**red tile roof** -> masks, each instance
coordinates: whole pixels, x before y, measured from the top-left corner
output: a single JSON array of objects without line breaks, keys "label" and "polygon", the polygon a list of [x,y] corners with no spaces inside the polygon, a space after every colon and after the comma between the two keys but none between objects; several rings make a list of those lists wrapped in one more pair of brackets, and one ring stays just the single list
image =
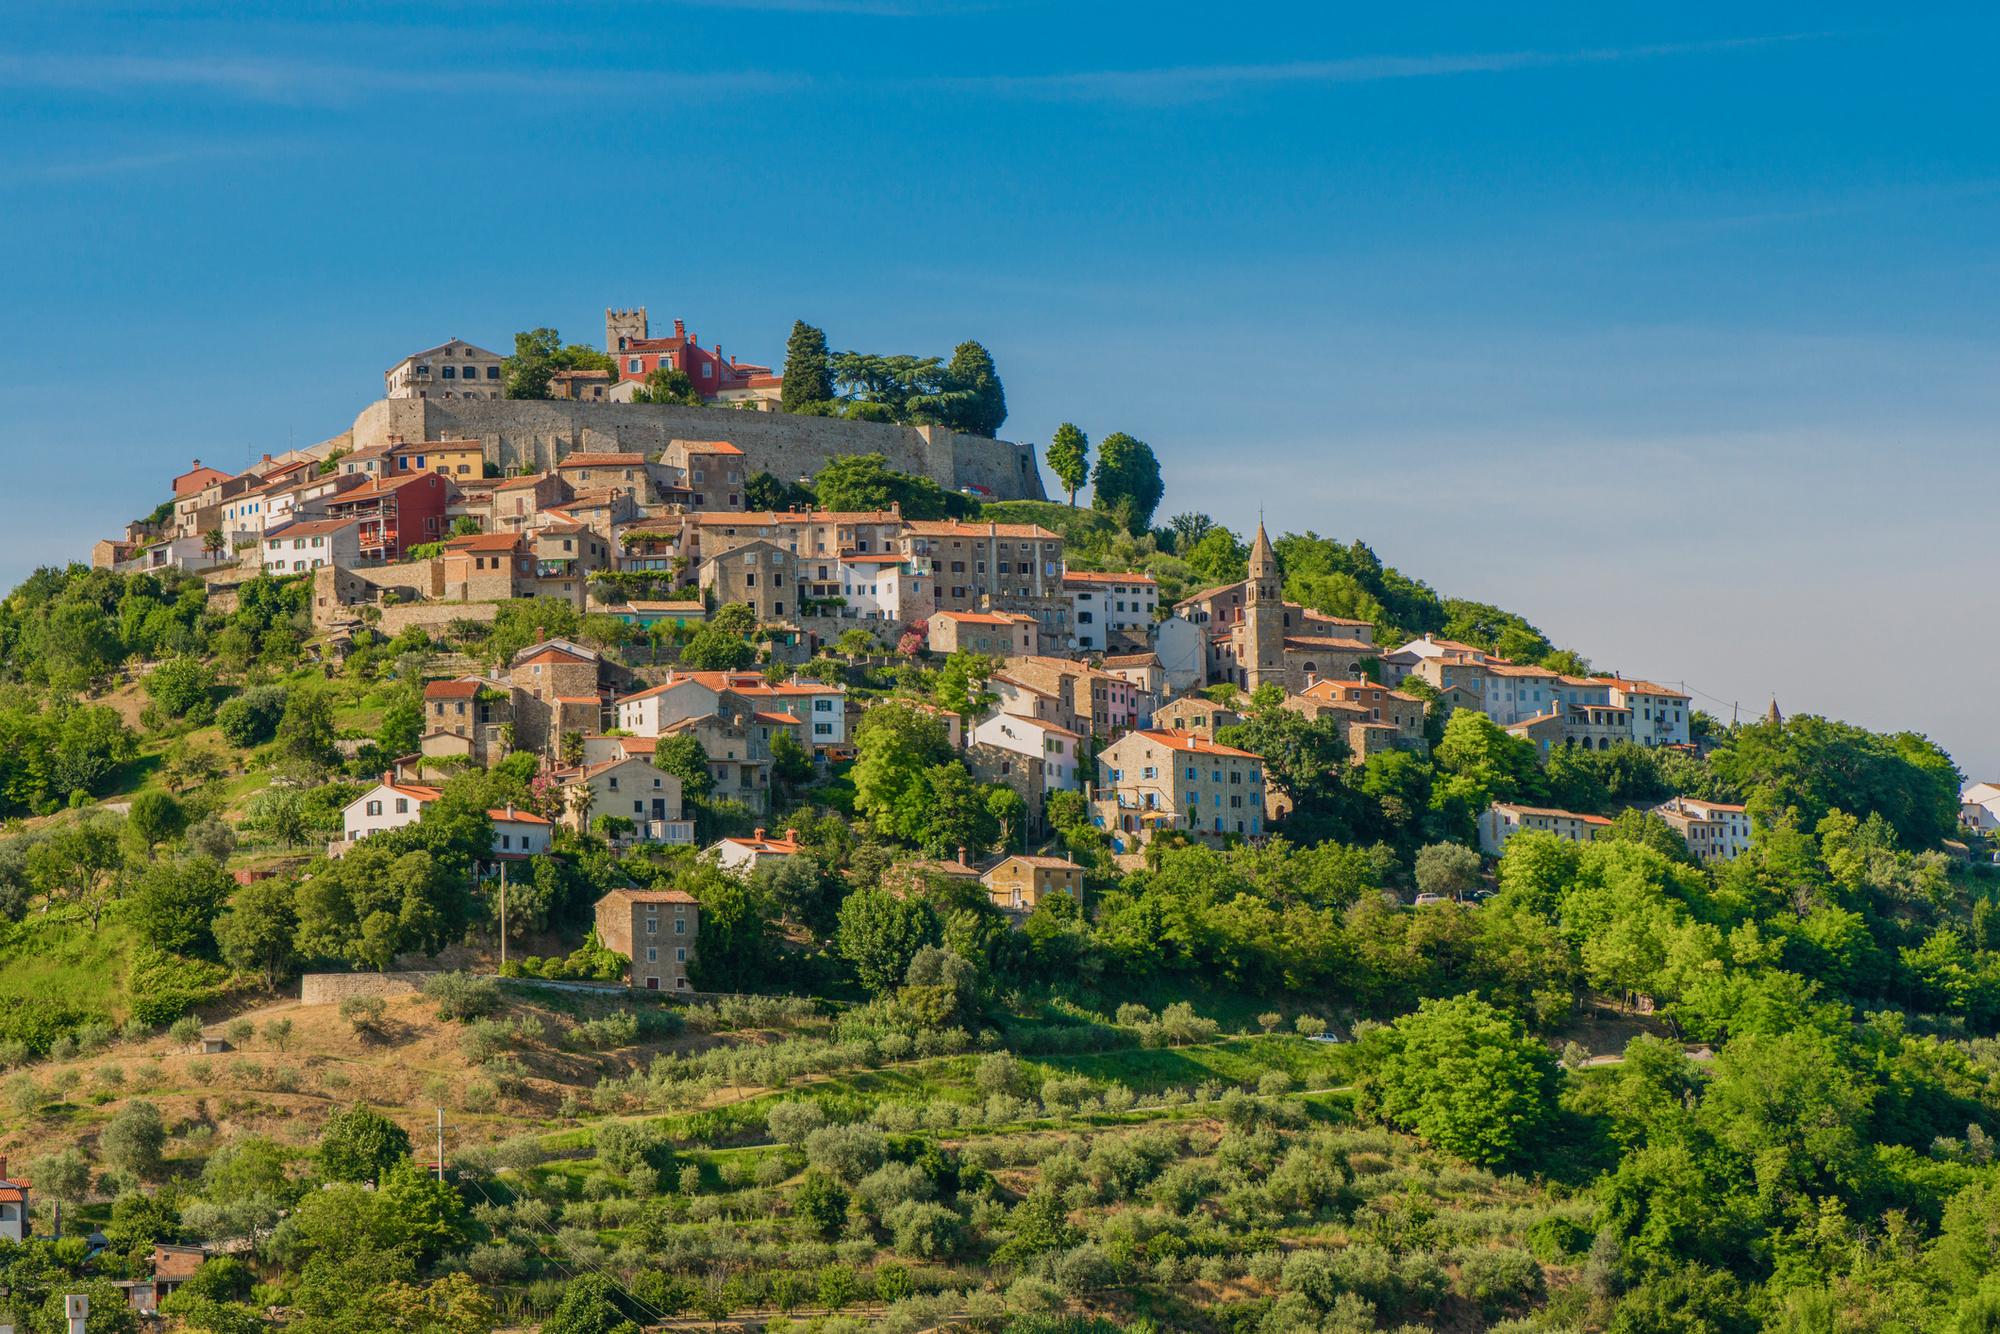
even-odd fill
[{"label": "red tile roof", "polygon": [[1235,757],[1262,760],[1261,756],[1236,748],[1219,744],[1184,732],[1144,730],[1136,734],[1171,750],[1228,757]]}]

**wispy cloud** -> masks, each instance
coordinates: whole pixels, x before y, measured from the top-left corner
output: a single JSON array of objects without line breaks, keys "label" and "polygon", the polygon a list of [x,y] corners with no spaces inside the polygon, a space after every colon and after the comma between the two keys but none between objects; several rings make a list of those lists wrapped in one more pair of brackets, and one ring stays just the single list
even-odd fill
[{"label": "wispy cloud", "polygon": [[84,153],[53,160],[0,163],[0,189],[19,185],[63,183],[113,179],[212,162],[266,158],[298,150],[295,143],[247,142],[175,145],[95,154]]},{"label": "wispy cloud", "polygon": [[150,92],[165,88],[199,89],[254,101],[299,104],[347,103],[375,95],[484,93],[599,96],[647,91],[691,96],[773,92],[804,82],[802,77],[762,70],[684,71],[605,68],[409,67],[232,55],[76,55],[64,53],[0,53],[0,83],[111,95]]},{"label": "wispy cloud", "polygon": [[1359,57],[1260,64],[1232,64],[1021,75],[998,75],[940,79],[937,84],[997,94],[1060,100],[1161,104],[1207,100],[1254,88],[1304,84],[1352,84],[1508,72],[1562,66],[1619,62],[1727,51],[1801,40],[1823,34],[1789,34],[1705,42],[1564,51],[1527,51]]}]

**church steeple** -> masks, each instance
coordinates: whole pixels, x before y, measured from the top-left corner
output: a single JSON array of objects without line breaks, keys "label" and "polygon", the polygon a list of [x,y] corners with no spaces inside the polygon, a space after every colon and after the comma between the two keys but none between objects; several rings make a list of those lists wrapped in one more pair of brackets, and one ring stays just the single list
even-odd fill
[{"label": "church steeple", "polygon": [[1263,525],[1260,520],[1248,557],[1247,572],[1250,586],[1246,591],[1247,600],[1254,602],[1267,600],[1276,601],[1278,597],[1278,566],[1276,556]]},{"label": "church steeple", "polygon": [[1282,598],[1280,572],[1274,550],[1260,519],[1247,562],[1247,582],[1239,659],[1242,663],[1240,684],[1251,692],[1267,681],[1286,686],[1285,642],[1288,616]]}]

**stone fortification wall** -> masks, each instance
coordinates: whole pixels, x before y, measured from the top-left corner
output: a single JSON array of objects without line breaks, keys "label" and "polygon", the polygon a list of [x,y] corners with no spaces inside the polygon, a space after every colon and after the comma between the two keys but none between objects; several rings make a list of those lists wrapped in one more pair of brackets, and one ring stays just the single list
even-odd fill
[{"label": "stone fortification wall", "polygon": [[362,448],[401,439],[478,439],[486,445],[486,458],[504,468],[547,468],[568,452],[625,450],[656,454],[674,440],[727,440],[745,451],[753,471],[766,471],[785,479],[814,474],[833,456],[881,452],[897,469],[927,476],[950,490],[978,484],[1000,499],[1047,499],[1032,446],[969,436],[936,427],[912,427],[755,411],[670,405],[521,400],[382,399],[362,410],[351,430],[314,448],[321,451],[338,446]]}]

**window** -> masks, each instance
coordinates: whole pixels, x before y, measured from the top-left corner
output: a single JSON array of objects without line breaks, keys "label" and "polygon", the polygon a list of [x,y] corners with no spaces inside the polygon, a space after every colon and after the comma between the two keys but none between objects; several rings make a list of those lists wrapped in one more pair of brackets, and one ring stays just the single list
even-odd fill
[{"label": "window", "polygon": [[679,935],[685,935],[687,923],[684,917],[677,917],[674,924],[675,928],[674,934]]},{"label": "window", "polygon": [[653,962],[657,961],[657,948],[649,946],[646,950],[646,958],[647,962]]},{"label": "window", "polygon": [[441,378],[447,380],[453,380],[456,376],[456,370],[454,366],[447,365],[442,368],[441,374]]},{"label": "window", "polygon": [[676,954],[676,962],[683,963],[686,961],[686,951],[685,947],[676,947],[675,956]]},{"label": "window", "polygon": [[408,813],[409,805],[407,798],[397,797],[395,803],[396,814],[404,814]]},{"label": "window", "polygon": [[628,368],[628,373],[636,374],[640,372],[642,368],[642,360],[636,357],[628,358],[627,366]]},{"label": "window", "polygon": [[490,381],[498,381],[501,377],[501,367],[497,364],[493,364],[486,367],[486,379]]},{"label": "window", "polygon": [[645,926],[647,935],[656,935],[658,932],[659,922],[657,916],[648,915]]},{"label": "window", "polygon": [[372,800],[366,803],[365,814],[372,817],[381,815],[383,807],[381,800]]}]

